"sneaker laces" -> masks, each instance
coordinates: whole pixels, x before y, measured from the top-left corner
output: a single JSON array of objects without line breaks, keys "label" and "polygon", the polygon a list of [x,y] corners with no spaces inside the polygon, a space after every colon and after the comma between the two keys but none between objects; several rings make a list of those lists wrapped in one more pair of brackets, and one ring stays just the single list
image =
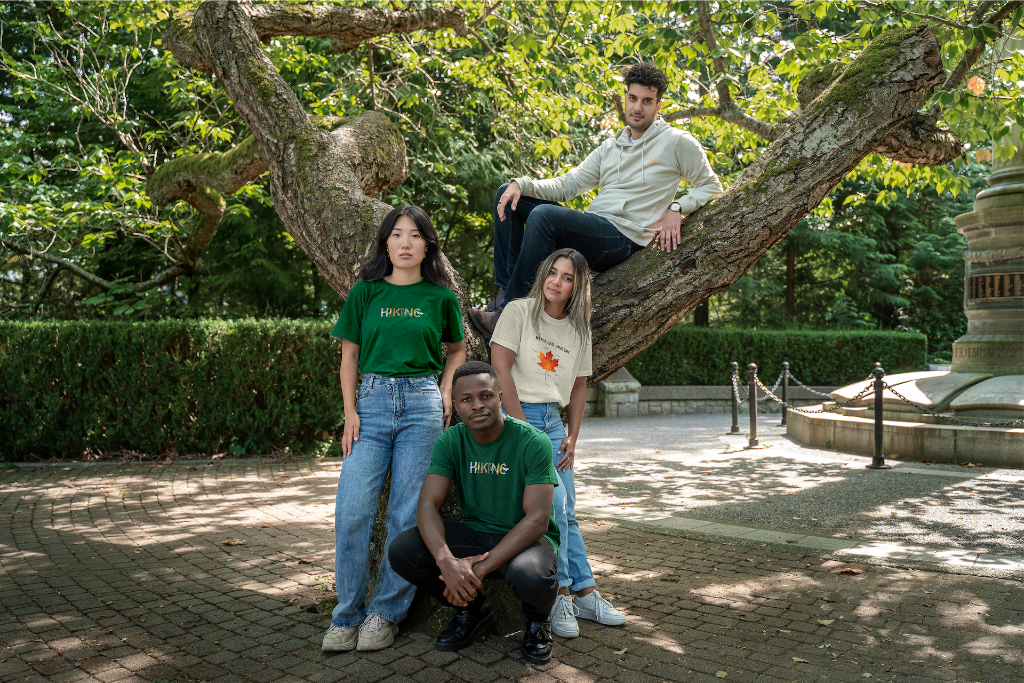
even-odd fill
[{"label": "sneaker laces", "polygon": [[374,614],[368,617],[360,627],[360,631],[364,630],[369,631],[380,630],[384,628],[386,620],[378,615]]},{"label": "sneaker laces", "polygon": [[562,616],[570,616],[575,617],[579,615],[579,609],[572,600],[571,597],[558,594],[556,598],[555,608],[560,610]]},{"label": "sneaker laces", "polygon": [[613,605],[606,599],[600,595],[599,591],[596,590],[592,592],[595,598],[595,604],[594,611],[596,615],[600,615],[605,609],[614,610]]}]

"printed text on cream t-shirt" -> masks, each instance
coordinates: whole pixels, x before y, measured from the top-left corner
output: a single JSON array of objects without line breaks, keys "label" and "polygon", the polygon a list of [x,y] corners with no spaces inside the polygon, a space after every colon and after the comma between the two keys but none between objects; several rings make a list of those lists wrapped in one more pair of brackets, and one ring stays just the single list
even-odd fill
[{"label": "printed text on cream t-shirt", "polygon": [[534,299],[518,299],[506,305],[492,336],[491,343],[500,345],[517,353],[511,371],[520,402],[528,403],[544,403],[557,402],[564,407],[569,403],[572,387],[576,378],[588,376],[592,373],[592,351],[590,337],[581,340],[568,319],[556,320],[541,310],[538,326],[534,326],[533,317]]}]

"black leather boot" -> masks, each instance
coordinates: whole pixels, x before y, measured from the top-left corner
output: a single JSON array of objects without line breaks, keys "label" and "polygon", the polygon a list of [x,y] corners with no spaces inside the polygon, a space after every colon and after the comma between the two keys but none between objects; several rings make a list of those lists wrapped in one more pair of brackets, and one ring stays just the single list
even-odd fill
[{"label": "black leather boot", "polygon": [[494,617],[490,607],[485,602],[482,607],[474,611],[462,609],[456,611],[455,615],[448,620],[448,626],[438,637],[436,643],[436,649],[440,651],[451,652],[460,650],[470,645],[478,635],[486,633],[494,624]]},{"label": "black leather boot", "polygon": [[543,622],[531,622],[523,621],[523,639],[521,649],[523,656],[528,662],[538,665],[546,664],[550,661],[552,649],[552,638]]}]

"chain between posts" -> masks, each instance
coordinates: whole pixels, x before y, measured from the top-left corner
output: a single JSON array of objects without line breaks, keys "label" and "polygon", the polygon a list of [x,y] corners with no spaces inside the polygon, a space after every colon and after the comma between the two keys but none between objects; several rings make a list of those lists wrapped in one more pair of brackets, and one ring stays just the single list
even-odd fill
[{"label": "chain between posts", "polygon": [[883,387],[894,395],[899,399],[924,413],[953,424],[978,427],[1011,427],[1024,426],[1024,419],[1008,422],[995,423],[983,422],[972,422],[950,417],[936,412],[913,401],[908,399],[883,381]]},{"label": "chain between posts", "polygon": [[[903,402],[924,413],[951,424],[976,427],[999,428],[1017,427],[1024,426],[1024,419],[1006,422],[976,422],[963,420],[936,412],[907,398],[883,381],[883,387]],[[813,414],[830,413],[848,407],[873,393],[874,389],[870,384],[856,396],[842,403],[837,403],[833,406],[819,410],[810,410],[794,406],[778,397],[773,391],[778,385],[770,389],[763,384],[760,379],[755,376],[755,381],[758,387],[765,393],[765,397],[770,399],[790,410],[806,414]],[[738,372],[733,377],[733,390],[738,402],[742,404],[746,399],[738,398],[741,394],[738,384]],[[789,377],[802,387],[820,396],[830,396],[810,389],[789,373]],[[867,379],[872,379],[870,374]]]},{"label": "chain between posts", "polygon": [[874,389],[871,385],[868,386],[856,396],[845,402],[841,403],[836,403],[833,407],[825,408],[818,410],[809,410],[802,408],[796,407],[784,401],[778,397],[761,382],[760,379],[755,377],[756,384],[766,393],[767,397],[791,410],[806,414],[811,414],[830,413],[849,406],[872,393]]}]

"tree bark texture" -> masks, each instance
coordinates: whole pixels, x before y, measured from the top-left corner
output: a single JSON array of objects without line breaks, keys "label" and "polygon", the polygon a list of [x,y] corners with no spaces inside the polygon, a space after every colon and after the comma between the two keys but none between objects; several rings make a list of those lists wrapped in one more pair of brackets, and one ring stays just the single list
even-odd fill
[{"label": "tree bark texture", "polygon": [[[731,285],[823,199],[864,156],[876,150],[891,133],[911,120],[943,78],[937,42],[927,26],[892,29],[875,40],[796,116],[788,121],[767,150],[725,193],[684,221],[682,248],[670,254],[649,247],[595,279],[593,316],[595,381],[605,378],[641,352],[708,296]],[[179,22],[172,27],[177,45],[193,49],[215,72],[254,136],[270,174],[271,193],[284,226],[334,289],[344,296],[357,280],[357,270],[371,248],[378,222],[392,208],[369,196],[402,181],[406,172],[404,141],[397,127],[379,113],[367,112],[329,133],[313,124],[263,51],[253,7],[236,3],[207,2],[194,14],[190,40]],[[486,358],[486,348],[472,328],[464,322],[470,357]],[[453,273],[466,322],[467,300],[463,283]],[[393,26],[409,26],[396,19]]]}]

